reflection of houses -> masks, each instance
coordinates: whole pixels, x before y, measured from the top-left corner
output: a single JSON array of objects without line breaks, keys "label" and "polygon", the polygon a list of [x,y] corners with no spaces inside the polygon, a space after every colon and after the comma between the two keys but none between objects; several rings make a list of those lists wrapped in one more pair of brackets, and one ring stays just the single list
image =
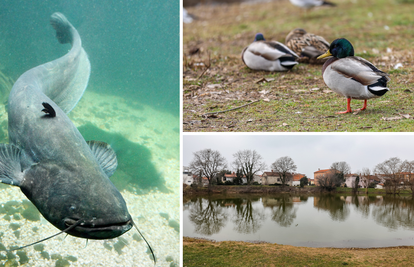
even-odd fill
[{"label": "reflection of houses", "polygon": [[314,182],[316,186],[319,186],[319,179],[324,179],[332,176],[337,173],[339,173],[339,171],[331,169],[324,169],[322,170],[318,169],[318,171],[314,172]]},{"label": "reflection of houses", "polygon": [[270,207],[270,208],[274,207],[279,206],[282,204],[288,205],[297,204],[302,202],[306,202],[308,200],[302,197],[296,196],[292,197],[284,197],[278,198],[266,197],[262,197],[262,201],[263,207]]},{"label": "reflection of houses", "polygon": [[345,201],[346,204],[354,204],[358,202],[358,204],[363,204],[365,205],[378,203],[382,201],[383,200],[383,196],[376,196],[375,198],[364,196],[341,196],[340,199],[344,201]]},{"label": "reflection of houses", "polygon": [[[279,173],[277,172],[273,172],[273,170],[270,172],[264,172],[262,175],[262,183],[263,185],[278,184],[282,184]],[[294,174],[288,173],[286,179],[286,184],[291,185],[292,185],[292,181],[293,175]]]}]

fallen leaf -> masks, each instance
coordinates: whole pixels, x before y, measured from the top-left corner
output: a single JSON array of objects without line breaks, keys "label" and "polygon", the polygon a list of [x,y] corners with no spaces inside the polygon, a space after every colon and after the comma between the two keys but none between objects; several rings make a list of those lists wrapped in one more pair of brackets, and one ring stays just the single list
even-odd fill
[{"label": "fallen leaf", "polygon": [[267,98],[266,98],[264,99],[263,100],[263,101],[268,102],[269,102],[271,101]]},{"label": "fallen leaf", "polygon": [[286,123],[283,123],[282,126],[290,126]]},{"label": "fallen leaf", "polygon": [[404,92],[409,93],[413,92],[409,89],[405,89]]},{"label": "fallen leaf", "polygon": [[371,126],[364,126],[359,129],[369,129],[374,127]]},{"label": "fallen leaf", "polygon": [[408,114],[398,114],[401,116],[407,119],[409,119],[411,116]]},{"label": "fallen leaf", "polygon": [[257,84],[262,82],[266,81],[265,78],[261,78],[253,82]]},{"label": "fallen leaf", "polygon": [[269,90],[264,90],[266,89],[263,90],[258,92],[261,94],[266,94],[270,92]]},{"label": "fallen leaf", "polygon": [[316,91],[320,90],[320,88],[311,88],[310,91]]},{"label": "fallen leaf", "polygon": [[221,84],[208,84],[206,87],[210,89],[222,88],[220,87],[222,87]]},{"label": "fallen leaf", "polygon": [[247,122],[252,122],[254,120],[252,119],[248,119]]},{"label": "fallen leaf", "polygon": [[403,118],[400,116],[396,116],[394,117],[382,117],[381,120],[388,121],[399,120]]}]

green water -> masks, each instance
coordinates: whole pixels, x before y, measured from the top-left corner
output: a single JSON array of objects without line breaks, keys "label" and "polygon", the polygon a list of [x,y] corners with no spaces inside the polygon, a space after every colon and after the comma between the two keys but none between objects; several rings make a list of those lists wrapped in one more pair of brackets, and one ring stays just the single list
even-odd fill
[{"label": "green water", "polygon": [[[111,180],[124,196],[129,212],[154,249],[159,266],[169,266],[179,262],[179,91],[179,1],[111,1],[107,0],[75,1],[18,1],[1,0],[0,5],[0,71],[14,81],[27,70],[60,57],[70,49],[70,45],[60,45],[56,39],[54,31],[49,22],[50,15],[57,11],[63,13],[78,31],[91,64],[91,75],[85,94],[69,116],[86,140],[99,140],[110,144],[117,154],[118,166]],[[41,217],[37,210],[18,189],[8,185],[0,184],[0,266],[31,266],[35,264],[52,264],[56,266],[92,266],[110,264],[129,266],[153,265],[152,258],[143,240],[132,229],[121,237],[111,240],[86,242],[84,239],[60,236],[38,245],[16,252],[4,252],[5,248],[24,245],[46,237],[59,231]],[[0,143],[8,143],[7,109],[4,103],[8,94],[0,85]]]},{"label": "green water", "polygon": [[122,95],[173,113],[178,117],[179,103],[179,1],[157,1],[127,0],[122,1],[106,0],[71,1],[47,0],[43,1],[3,0],[0,3],[0,70],[15,80],[26,70],[61,56],[68,50],[68,46],[58,44],[53,28],[49,24],[50,15],[54,12],[58,11],[64,14],[80,33],[82,40],[83,46],[89,57],[92,66],[89,86],[88,90],[93,90],[100,93]]}]

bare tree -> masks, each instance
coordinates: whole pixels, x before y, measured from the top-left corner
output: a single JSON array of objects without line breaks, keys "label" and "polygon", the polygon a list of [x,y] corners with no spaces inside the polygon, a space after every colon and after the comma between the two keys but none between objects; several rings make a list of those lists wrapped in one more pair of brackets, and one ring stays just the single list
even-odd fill
[{"label": "bare tree", "polygon": [[226,159],[222,156],[219,151],[215,151],[210,149],[204,149],[194,153],[194,159],[190,164],[189,169],[193,172],[199,174],[200,177],[205,176],[208,180],[210,185],[212,183],[213,179],[218,175],[220,171],[227,167]]},{"label": "bare tree", "polygon": [[345,182],[345,175],[351,173],[351,168],[349,164],[343,161],[341,162],[335,162],[331,165],[330,169],[338,171],[337,173],[336,171],[337,181],[339,184],[339,185],[344,182]]},{"label": "bare tree", "polygon": [[405,184],[409,187],[412,193],[413,197],[414,197],[414,161],[409,161],[405,160],[403,163],[403,167],[404,171],[410,173],[407,175],[409,175],[408,179],[405,180],[404,183]]},{"label": "bare tree", "polygon": [[361,178],[357,175],[355,179],[352,184],[352,194],[357,194],[359,186],[360,179]]},{"label": "bare tree", "polygon": [[338,177],[336,171],[332,170],[322,176],[317,178],[317,182],[318,186],[322,188],[324,190],[331,191],[335,190],[339,181],[338,182]]},{"label": "bare tree", "polygon": [[365,191],[366,195],[368,193],[368,189],[370,182],[370,180],[371,172],[369,168],[364,167],[360,173],[359,171],[360,182],[363,188],[364,187],[366,189]]},{"label": "bare tree", "polygon": [[254,150],[241,150],[234,154],[233,153],[234,160],[233,164],[236,169],[240,169],[247,180],[247,184],[249,184],[250,185],[253,180],[255,174],[266,169],[266,165],[262,158],[260,154],[259,154]]},{"label": "bare tree", "polygon": [[401,187],[401,183],[403,180],[400,173],[404,171],[404,165],[402,161],[397,157],[393,157],[381,163],[377,164],[374,171],[379,174],[385,178],[385,185],[386,193],[399,194],[400,189]]},{"label": "bare tree", "polygon": [[270,166],[273,170],[273,171],[278,173],[283,187],[291,179],[293,178],[292,172],[296,171],[297,167],[291,157],[286,156],[278,159]]}]

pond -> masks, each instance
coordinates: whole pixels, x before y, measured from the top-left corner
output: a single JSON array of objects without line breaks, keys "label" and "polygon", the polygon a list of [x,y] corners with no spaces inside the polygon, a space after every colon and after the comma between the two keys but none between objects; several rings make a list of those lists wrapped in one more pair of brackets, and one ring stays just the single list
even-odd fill
[{"label": "pond", "polygon": [[288,245],[312,247],[358,247],[363,248],[414,245],[414,200],[410,197],[370,196],[339,196],[335,195],[307,196],[295,196],[282,195],[276,196],[253,197],[249,196],[240,198],[208,197],[193,198],[184,204],[183,222],[184,236],[210,239],[218,241],[261,241]]}]

